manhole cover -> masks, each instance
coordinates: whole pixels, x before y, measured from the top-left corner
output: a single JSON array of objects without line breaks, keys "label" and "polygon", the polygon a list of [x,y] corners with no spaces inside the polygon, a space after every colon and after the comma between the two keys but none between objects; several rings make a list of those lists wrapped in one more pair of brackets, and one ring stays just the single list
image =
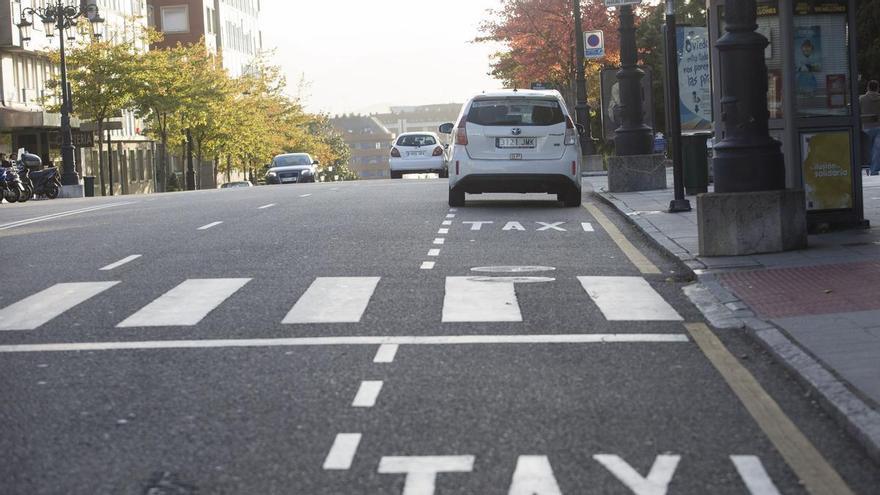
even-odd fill
[{"label": "manhole cover", "polygon": [[556,267],[544,266],[526,266],[507,265],[503,266],[489,266],[475,267],[470,270],[478,272],[501,273],[518,273],[531,272],[554,271]]}]

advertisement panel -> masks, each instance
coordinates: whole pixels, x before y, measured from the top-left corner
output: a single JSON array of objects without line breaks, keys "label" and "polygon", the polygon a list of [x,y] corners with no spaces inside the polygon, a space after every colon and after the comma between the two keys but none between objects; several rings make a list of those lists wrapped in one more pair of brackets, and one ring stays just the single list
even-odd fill
[{"label": "advertisement panel", "polygon": [[851,146],[850,131],[826,131],[801,133],[801,152],[807,211],[845,209],[853,208]]},{"label": "advertisement panel", "polygon": [[682,133],[688,133],[699,132],[712,130],[712,114],[711,73],[709,58],[709,36],[707,27],[678,27],[677,32],[679,95]]}]

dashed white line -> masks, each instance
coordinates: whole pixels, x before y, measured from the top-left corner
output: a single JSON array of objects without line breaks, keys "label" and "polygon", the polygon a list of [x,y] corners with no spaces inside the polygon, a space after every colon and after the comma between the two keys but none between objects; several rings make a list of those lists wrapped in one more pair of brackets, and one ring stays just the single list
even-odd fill
[{"label": "dashed white line", "polygon": [[434,268],[435,264],[435,262],[431,261],[426,261],[421,263],[420,269],[425,270],[430,270]]},{"label": "dashed white line", "polygon": [[[303,194],[299,196],[299,197],[303,198],[308,197],[312,195],[313,194],[309,193],[307,194]],[[335,190],[337,189],[332,189]]]},{"label": "dashed white line", "polygon": [[454,214],[447,214],[446,217],[448,219],[455,218],[456,215]]},{"label": "dashed white line", "polygon": [[223,223],[222,221],[217,221],[205,225],[198,228],[197,230],[206,230]]},{"label": "dashed white line", "polygon": [[449,212],[453,213],[458,211],[457,208],[451,208],[450,207]]},{"label": "dashed white line", "polygon": [[427,254],[428,256],[435,257],[439,256],[441,250],[439,249],[429,249],[429,250]]},{"label": "dashed white line", "polygon": [[594,228],[590,222],[582,222],[582,227],[585,232],[594,232]]},{"label": "dashed white line", "polygon": [[436,238],[433,240],[433,244],[438,245],[443,245],[445,242],[445,238]]},{"label": "dashed white line", "polygon": [[749,455],[731,455],[730,457],[743,481],[751,495],[780,495],[780,493],[770,478],[758,457]]},{"label": "dashed white line", "polygon": [[352,403],[352,407],[367,408],[373,407],[376,402],[383,385],[383,381],[362,381],[354,399]]},{"label": "dashed white line", "polygon": [[276,205],[275,203],[272,203],[268,204],[258,207],[258,209],[266,209],[272,207]]},{"label": "dashed white line", "polygon": [[450,220],[444,220],[442,223],[443,226],[451,226],[453,222]]},{"label": "dashed white line", "polygon": [[323,469],[328,470],[348,470],[351,466],[354,457],[357,451],[362,435],[361,433],[339,433],[335,438],[334,442],[323,464]]},{"label": "dashed white line", "polygon": [[131,255],[124,258],[118,261],[105,266],[99,269],[101,271],[109,271],[119,267],[136,259],[143,255],[137,254],[135,255]]},{"label": "dashed white line", "polygon": [[437,233],[438,234],[447,234],[449,233],[449,229],[447,228],[440,228]]},{"label": "dashed white line", "polygon": [[391,363],[394,359],[398,350],[399,346],[398,344],[383,344],[379,346],[379,347],[374,357],[373,362],[376,363]]}]

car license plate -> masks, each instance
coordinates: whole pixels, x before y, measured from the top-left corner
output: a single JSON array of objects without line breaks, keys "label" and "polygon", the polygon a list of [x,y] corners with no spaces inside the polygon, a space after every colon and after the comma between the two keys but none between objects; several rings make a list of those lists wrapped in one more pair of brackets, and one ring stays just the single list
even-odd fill
[{"label": "car license plate", "polygon": [[532,137],[525,137],[509,138],[503,137],[505,138],[496,138],[496,148],[536,148],[536,138]]},{"label": "car license plate", "polygon": [[408,157],[409,156],[424,156],[424,151],[411,151],[407,152]]},{"label": "car license plate", "polygon": [[282,178],[281,181],[283,183],[288,183],[297,182],[297,178]]}]

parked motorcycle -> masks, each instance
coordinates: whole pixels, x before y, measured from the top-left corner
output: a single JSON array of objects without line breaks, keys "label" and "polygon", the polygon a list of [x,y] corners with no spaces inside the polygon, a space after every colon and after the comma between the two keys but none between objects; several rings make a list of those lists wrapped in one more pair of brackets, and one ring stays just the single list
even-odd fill
[{"label": "parked motorcycle", "polygon": [[16,170],[22,185],[23,191],[19,199],[19,202],[26,202],[34,196],[34,190],[32,180],[31,182],[29,169],[20,162],[16,163]]},{"label": "parked motorcycle", "polygon": [[55,167],[50,167],[43,170],[33,171],[28,174],[33,187],[33,193],[37,195],[43,195],[50,199],[54,199],[58,197],[61,188],[60,177]]},{"label": "parked motorcycle", "polygon": [[25,193],[25,192],[15,168],[9,167],[0,167],[0,188],[2,188],[2,198],[11,203],[18,202]]}]

